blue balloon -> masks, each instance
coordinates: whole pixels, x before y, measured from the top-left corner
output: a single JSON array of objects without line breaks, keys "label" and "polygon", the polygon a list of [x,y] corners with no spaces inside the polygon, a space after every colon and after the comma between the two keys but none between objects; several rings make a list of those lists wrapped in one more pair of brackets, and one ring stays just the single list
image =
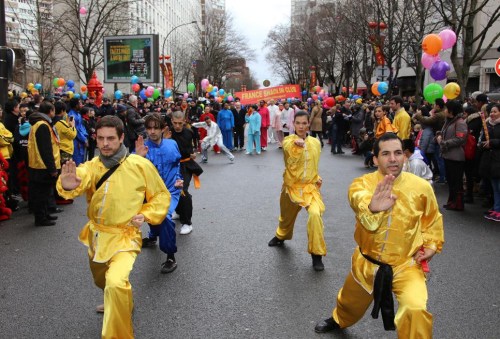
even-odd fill
[{"label": "blue balloon", "polygon": [[168,90],[165,90],[164,95],[167,99],[168,98],[172,96],[172,91],[170,89],[166,89]]},{"label": "blue balloon", "polygon": [[73,88],[75,84],[76,83],[72,80],[68,80],[66,83],[67,87],[69,88]]},{"label": "blue balloon", "polygon": [[356,100],[357,99],[361,97],[358,95],[353,95],[352,99]]},{"label": "blue balloon", "polygon": [[82,94],[81,96],[82,100],[86,100],[87,99],[87,95],[86,94]]},{"label": "blue balloon", "polygon": [[287,102],[290,103],[292,102],[292,99],[291,98],[287,98]]},{"label": "blue balloon", "polygon": [[213,89],[214,92],[218,92],[219,88],[216,86],[214,86]]},{"label": "blue balloon", "polygon": [[303,94],[305,96],[307,93],[306,89],[305,91],[304,89],[302,92],[302,96]]},{"label": "blue balloon", "polygon": [[139,77],[138,77],[135,75],[134,74],[131,78],[131,83],[133,84],[137,84],[139,81],[140,80]]},{"label": "blue balloon", "polygon": [[146,90],[144,89],[142,89],[139,94],[139,97],[140,95],[141,99],[146,100],[147,98],[146,94]]},{"label": "blue balloon", "polygon": [[382,95],[387,93],[388,91],[388,84],[385,82],[380,82],[377,88],[380,94]]},{"label": "blue balloon", "polygon": [[35,89],[40,90],[42,89],[42,85],[39,83],[37,83],[34,85]]},{"label": "blue balloon", "polygon": [[118,91],[115,91],[114,95],[115,99],[117,99],[118,100],[122,98],[122,92],[120,90],[116,90]]},{"label": "blue balloon", "polygon": [[67,87],[69,88],[66,90],[71,91],[74,93],[76,92],[74,88],[72,87]]},{"label": "blue balloon", "polygon": [[221,96],[225,94],[225,90],[224,89],[220,89],[219,91],[219,95],[221,95]]},{"label": "blue balloon", "polygon": [[80,94],[79,93],[75,93],[73,97],[73,98],[80,99]]},{"label": "blue balloon", "polygon": [[215,97],[217,93],[218,92],[214,89],[211,93],[210,91],[210,95],[211,95]]}]

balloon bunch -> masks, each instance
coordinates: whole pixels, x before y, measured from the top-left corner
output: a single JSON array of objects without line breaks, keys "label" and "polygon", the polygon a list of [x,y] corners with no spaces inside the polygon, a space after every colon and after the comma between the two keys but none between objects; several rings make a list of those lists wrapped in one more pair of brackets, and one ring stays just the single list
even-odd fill
[{"label": "balloon bunch", "polygon": [[[203,91],[206,92],[206,97],[213,96],[217,102],[221,103],[224,100],[231,102],[234,100],[234,99],[231,93],[226,93],[225,89],[220,89],[216,86],[211,85],[208,79],[203,79],[200,84]],[[188,91],[192,92],[194,92],[195,86],[195,85],[191,83],[189,84],[188,85]],[[192,91],[190,89],[190,85],[192,85]],[[186,95],[187,93],[183,94]]]},{"label": "balloon bunch", "polygon": [[[376,96],[380,96],[386,94],[388,91],[388,86],[387,82],[382,82],[384,81],[378,82],[378,81],[373,84],[372,85],[371,89],[372,93]],[[359,99],[359,96],[358,97]]]},{"label": "balloon bunch", "polygon": [[66,81],[63,77],[57,77],[53,79],[52,85],[55,89],[55,92],[59,94],[66,94],[70,99],[74,98],[86,100],[87,98],[87,86],[83,84],[80,88],[80,93],[78,93],[74,86],[75,86],[75,81],[71,80]]},{"label": "balloon bunch", "polygon": [[[313,101],[318,101],[316,100],[323,101],[329,97],[329,96],[328,92],[324,90],[321,86],[315,86],[311,88],[311,92],[315,93],[313,94],[312,94],[310,98],[307,99],[307,101],[310,105],[312,102]],[[308,92],[304,90],[302,93],[302,95],[306,95],[307,93]]]},{"label": "balloon bunch", "polygon": [[[27,85],[27,89],[32,95],[39,94],[39,92],[42,88],[42,86],[40,83],[32,84],[34,83],[30,83]],[[29,96],[28,95],[26,92],[24,92],[20,94],[22,98]],[[24,96],[22,95],[25,94]]]},{"label": "balloon bunch", "polygon": [[[424,68],[429,70],[429,72],[432,78],[437,81],[444,80],[447,78],[447,73],[451,68],[448,63],[440,59],[440,52],[451,48],[455,45],[457,38],[455,32],[450,29],[444,29],[438,34],[429,34],[425,36],[422,42],[422,49],[423,51],[421,61]],[[424,88],[424,96],[425,100],[433,104],[437,98],[443,98],[443,100],[454,99],[460,95],[460,87],[455,81],[447,84],[444,88],[440,85],[436,83],[431,83]]]}]

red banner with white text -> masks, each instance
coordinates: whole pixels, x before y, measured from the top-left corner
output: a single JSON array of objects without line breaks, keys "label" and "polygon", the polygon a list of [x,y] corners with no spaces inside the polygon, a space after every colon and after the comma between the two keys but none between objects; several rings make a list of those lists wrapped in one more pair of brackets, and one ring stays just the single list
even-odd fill
[{"label": "red banner with white text", "polygon": [[241,103],[245,105],[257,103],[261,100],[267,101],[272,99],[275,100],[291,98],[301,98],[301,90],[300,85],[281,85],[283,86],[271,87],[263,89],[246,91],[242,92],[234,92],[235,97],[240,98]]}]

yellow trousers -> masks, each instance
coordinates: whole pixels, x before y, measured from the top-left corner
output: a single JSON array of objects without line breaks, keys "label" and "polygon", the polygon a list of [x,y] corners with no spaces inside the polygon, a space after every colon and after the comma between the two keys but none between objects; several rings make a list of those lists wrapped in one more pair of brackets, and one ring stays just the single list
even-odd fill
[{"label": "yellow trousers", "polygon": [[[393,292],[397,299],[399,306],[395,318],[395,324],[398,335],[398,338],[412,339],[421,338],[427,339],[432,338],[432,315],[427,311],[426,306],[428,297],[425,279],[424,275],[420,266],[411,266],[396,274],[393,280]],[[366,291],[362,286],[357,283],[350,272],[344,284],[337,297],[337,305],[333,312],[333,318],[339,324],[341,328],[346,328],[356,323],[363,316],[373,300],[373,296]]]},{"label": "yellow trousers", "polygon": [[132,288],[129,282],[129,276],[138,253],[130,252],[119,252],[112,257],[107,263],[99,263],[93,262],[89,257],[90,268],[96,285],[104,291],[104,314],[102,332],[102,339],[123,339],[134,338],[132,318],[133,303]]},{"label": "yellow trousers", "polygon": [[[306,208],[308,215],[307,227],[308,241],[308,252],[312,254],[325,256],[327,252],[323,232],[324,227],[319,207],[315,200],[313,199],[310,206]],[[282,190],[280,198],[280,210],[279,225],[276,231],[276,237],[281,240],[288,240],[292,239],[294,226],[296,218],[302,207],[299,205],[291,201],[285,190]]]}]

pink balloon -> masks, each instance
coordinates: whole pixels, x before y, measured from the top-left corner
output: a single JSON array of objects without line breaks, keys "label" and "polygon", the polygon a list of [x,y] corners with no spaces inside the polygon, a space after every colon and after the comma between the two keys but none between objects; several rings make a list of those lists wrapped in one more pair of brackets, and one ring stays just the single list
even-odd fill
[{"label": "pink balloon", "polygon": [[442,42],[442,50],[445,50],[450,48],[454,46],[457,40],[457,39],[456,35],[454,31],[450,29],[445,29],[439,33],[439,37],[441,38]]},{"label": "pink balloon", "polygon": [[449,100],[448,99],[444,94],[442,98],[445,103]]},{"label": "pink balloon", "polygon": [[154,92],[154,87],[150,86],[148,86],[146,90],[147,91]]},{"label": "pink balloon", "polygon": [[202,89],[205,89],[208,85],[209,84],[209,80],[208,79],[204,79],[202,80],[201,81],[201,85]]},{"label": "pink balloon", "polygon": [[82,15],[86,15],[87,13],[87,9],[85,7],[81,7],[79,10],[79,13]]},{"label": "pink balloon", "polygon": [[424,52],[422,54],[421,61],[424,68],[429,69],[430,69],[435,62],[439,60],[439,56],[437,55],[430,55]]},{"label": "pink balloon", "polygon": [[184,96],[183,94],[184,99],[186,99],[190,96],[189,95],[188,93],[184,93]]},{"label": "pink balloon", "polygon": [[227,100],[231,102],[234,100],[233,96],[228,96]]}]

